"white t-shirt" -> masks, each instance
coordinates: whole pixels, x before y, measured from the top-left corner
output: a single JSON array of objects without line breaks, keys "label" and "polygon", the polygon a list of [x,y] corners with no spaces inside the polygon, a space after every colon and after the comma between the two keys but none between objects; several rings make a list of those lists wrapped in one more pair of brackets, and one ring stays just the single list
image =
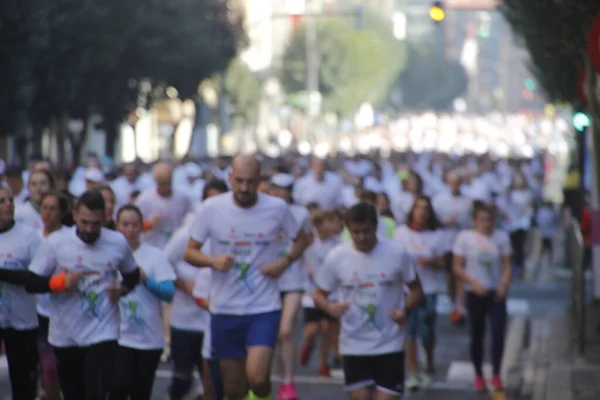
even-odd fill
[{"label": "white t-shirt", "polygon": [[160,222],[151,229],[143,234],[143,241],[157,248],[162,249],[175,231],[181,224],[185,216],[191,209],[190,203],[188,197],[184,194],[178,191],[174,190],[170,197],[161,197],[155,189],[149,189],[140,194],[136,202],[145,220],[151,220],[160,216]]},{"label": "white t-shirt", "polygon": [[[34,295],[26,292],[25,287],[0,280],[0,328],[13,328],[19,330],[35,329],[38,325],[38,319],[36,311],[36,299]],[[34,256],[42,241],[38,233],[30,227],[22,223],[17,222],[11,229],[0,234],[0,268],[8,270],[18,271],[27,270]]]},{"label": "white t-shirt", "polygon": [[435,294],[439,292],[439,271],[429,266],[424,266],[416,262],[417,258],[425,257],[429,258],[442,256],[445,253],[446,247],[443,234],[439,231],[416,231],[411,229],[406,225],[400,225],[395,232],[394,240],[398,242],[405,247],[416,266],[417,273],[419,277],[425,294]]},{"label": "white t-shirt", "polygon": [[[456,239],[452,250],[454,254],[465,258],[465,263],[466,273],[476,280],[487,289],[494,289],[500,285],[502,277],[502,271],[501,256],[510,256],[512,253],[510,241],[507,232],[500,230],[494,230],[492,234],[488,236],[479,233],[474,230],[466,230],[459,233]],[[471,286],[465,283],[465,290],[472,291]]]},{"label": "white t-shirt", "polygon": [[[315,278],[328,253],[340,243],[340,236],[333,236],[326,240],[321,240],[317,235],[313,241],[313,243],[305,250],[304,257],[307,269],[310,269],[310,276],[307,272],[307,278],[305,282],[305,293],[302,299],[302,306],[309,308],[316,308],[313,298],[313,295],[316,289]],[[330,296],[330,300],[333,301],[332,296]]]},{"label": "white t-shirt", "polygon": [[414,195],[409,192],[402,192],[392,203],[390,207],[393,215],[398,224],[404,223],[406,221],[406,217],[408,213],[412,209],[414,202]]},{"label": "white t-shirt", "polygon": [[234,254],[236,258],[233,266],[229,272],[213,271],[211,289],[211,312],[215,314],[247,315],[274,311],[281,309],[281,303],[277,279],[266,277],[259,271],[262,267],[278,258],[282,235],[295,240],[299,228],[289,206],[282,199],[260,193],[256,205],[247,209],[237,206],[230,192],[207,199],[198,213],[190,229],[190,234],[193,239],[201,243],[211,240],[209,250],[212,255]]},{"label": "white t-shirt", "polygon": [[[119,344],[126,347],[145,350],[154,349],[162,349],[164,345],[164,331],[161,310],[161,301],[141,283],[130,293],[120,300],[120,327]],[[147,244],[142,244],[134,253],[135,261],[147,276],[158,282],[169,281],[174,281],[176,277],[170,264],[160,250]]]},{"label": "white t-shirt", "polygon": [[[301,291],[304,289],[306,278],[307,280],[304,259],[303,257],[291,264],[289,268],[279,277],[279,289],[281,292],[294,291]],[[290,209],[299,227],[307,234],[311,234],[311,226],[308,211],[304,206],[294,204],[290,205]],[[279,254],[279,257],[284,257],[288,252],[292,245],[291,240],[285,238],[282,241]]]},{"label": "white t-shirt", "polygon": [[293,197],[297,203],[306,205],[311,202],[317,203],[321,209],[328,210],[333,210],[343,206],[342,190],[343,186],[341,178],[336,173],[325,171],[323,181],[318,181],[312,172],[301,178],[295,183],[294,188]]},{"label": "white t-shirt", "polygon": [[450,251],[456,236],[460,229],[465,229],[471,225],[471,217],[472,199],[462,195],[454,196],[449,190],[440,193],[432,199],[432,206],[438,218],[442,223],[447,220],[453,217],[457,219],[457,226],[442,228],[441,230],[445,238],[446,247],[446,251]]},{"label": "white t-shirt", "polygon": [[31,202],[27,201],[21,205],[17,206],[15,212],[15,221],[29,226],[35,230],[38,231],[44,228],[44,224],[40,214],[33,206]]},{"label": "white t-shirt", "polygon": [[390,318],[389,314],[392,310],[404,307],[405,297],[403,287],[416,279],[415,265],[404,247],[390,240],[381,240],[371,252],[366,254],[354,249],[352,243],[342,243],[328,254],[316,277],[316,284],[324,290],[330,292],[340,289],[341,302],[347,302],[351,305],[341,318],[340,353],[344,355],[376,355],[402,351],[404,346],[404,329]]},{"label": "white t-shirt", "polygon": [[47,237],[36,254],[29,268],[35,274],[46,277],[66,271],[75,271],[86,275],[79,280],[77,288],[68,292],[52,293],[49,343],[57,347],[83,347],[109,340],[117,340],[119,331],[119,318],[118,307],[109,300],[106,289],[118,278],[118,272],[130,273],[136,270],[137,266],[131,249],[121,233],[103,228],[97,241],[91,245],[84,243],[76,234],[76,227],[56,232]]},{"label": "white t-shirt", "polygon": [[[198,306],[195,302],[194,298],[177,287],[172,305],[170,325],[174,328],[185,331],[202,332],[209,328],[210,324],[210,315],[208,311]],[[176,264],[175,271],[177,278],[187,281],[193,281],[198,283],[198,277],[204,278],[206,274],[205,270],[211,270],[208,268],[197,268],[183,261]]]}]

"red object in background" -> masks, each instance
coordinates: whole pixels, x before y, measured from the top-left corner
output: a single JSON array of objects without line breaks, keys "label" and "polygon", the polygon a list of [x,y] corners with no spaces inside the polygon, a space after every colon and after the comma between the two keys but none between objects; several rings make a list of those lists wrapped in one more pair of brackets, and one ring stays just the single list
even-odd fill
[{"label": "red object in background", "polygon": [[584,207],[583,209],[580,227],[581,229],[582,235],[584,239],[585,247],[590,247],[592,244],[592,213],[588,207]]},{"label": "red object in background", "polygon": [[600,244],[600,210],[596,209],[592,210],[591,211],[591,215],[590,222],[592,227],[591,228],[591,244],[594,246],[599,246]]},{"label": "red object in background", "polygon": [[588,107],[588,98],[585,87],[586,83],[586,74],[583,70],[579,75],[577,81],[576,86],[577,84],[577,94],[579,99],[582,103],[584,107]]},{"label": "red object in background", "polygon": [[600,12],[595,18],[590,29],[588,37],[588,55],[592,64],[597,71],[600,72]]},{"label": "red object in background", "polygon": [[295,14],[291,16],[292,27],[294,31],[298,29],[302,21],[302,17],[304,17],[300,14]]}]

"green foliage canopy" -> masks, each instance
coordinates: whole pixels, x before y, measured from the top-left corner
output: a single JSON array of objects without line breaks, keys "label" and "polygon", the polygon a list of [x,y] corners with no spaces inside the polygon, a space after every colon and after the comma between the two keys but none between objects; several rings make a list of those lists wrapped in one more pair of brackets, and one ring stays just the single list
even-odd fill
[{"label": "green foliage canopy", "polygon": [[593,19],[600,11],[600,2],[593,0],[564,1],[556,0],[503,0],[499,8],[503,15],[529,52],[531,59],[531,71],[535,76],[549,100],[556,102],[578,103],[576,88],[577,77],[584,68],[584,63],[588,31]]},{"label": "green foliage canopy", "polygon": [[[390,24],[374,13],[367,13],[363,30],[359,31],[355,29],[352,19],[335,17],[318,21],[317,28],[319,63],[319,89],[323,97],[323,110],[347,116],[357,111],[361,103],[366,101],[378,105],[386,100],[391,86],[406,64],[406,46],[394,38]],[[283,86],[288,94],[306,90],[306,26],[301,26],[292,38],[284,54],[281,77]]]},{"label": "green foliage canopy", "polygon": [[226,69],[230,61],[247,42],[243,26],[243,13],[237,1],[229,0],[178,1],[148,0],[127,1],[107,0],[26,0],[20,1],[4,0],[0,10],[0,73],[3,78],[0,84],[0,133],[23,134],[30,125],[47,126],[51,120],[67,117],[82,118],[94,112],[104,116],[107,133],[107,152],[112,155],[116,138],[117,127],[137,103],[139,95],[137,81],[148,80],[155,86],[175,86],[183,99],[195,96],[199,82],[215,73]]}]

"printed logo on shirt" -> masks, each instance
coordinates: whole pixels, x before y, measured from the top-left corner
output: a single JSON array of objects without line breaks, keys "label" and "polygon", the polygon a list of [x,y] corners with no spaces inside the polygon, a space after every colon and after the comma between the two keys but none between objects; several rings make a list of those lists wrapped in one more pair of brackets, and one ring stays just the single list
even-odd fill
[{"label": "printed logo on shirt", "polygon": [[101,320],[104,315],[99,309],[99,304],[100,295],[92,290],[88,292],[80,293],[81,304],[82,310],[85,316],[90,319],[95,320]]},{"label": "printed logo on shirt", "polygon": [[139,329],[145,329],[145,322],[139,314],[139,305],[137,301],[120,301],[122,311],[128,323],[133,326]]},{"label": "printed logo on shirt", "polygon": [[218,240],[218,244],[223,246],[227,246],[231,245],[231,242],[226,240]]},{"label": "printed logo on shirt", "polygon": [[229,234],[228,233],[229,238],[234,239],[236,238],[236,229],[233,227],[231,227]]},{"label": "printed logo on shirt", "polygon": [[238,277],[235,281],[242,283],[250,293],[254,293],[254,289],[249,280],[249,276],[248,276],[250,269],[250,264],[244,262],[234,263],[234,267],[238,272]]},{"label": "printed logo on shirt", "polygon": [[486,252],[479,254],[479,263],[480,265],[486,272],[491,273],[494,265],[494,258],[493,254]]}]

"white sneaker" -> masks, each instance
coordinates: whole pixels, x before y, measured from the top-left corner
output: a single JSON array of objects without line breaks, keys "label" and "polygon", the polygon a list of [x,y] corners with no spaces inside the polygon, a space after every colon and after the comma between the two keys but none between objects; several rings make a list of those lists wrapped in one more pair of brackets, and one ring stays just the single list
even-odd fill
[{"label": "white sneaker", "polygon": [[165,363],[169,361],[170,359],[171,352],[170,350],[170,346],[165,346],[165,347],[161,356],[161,362]]},{"label": "white sneaker", "polygon": [[412,375],[406,380],[405,384],[406,388],[410,391],[418,391],[420,387],[420,381],[418,377],[414,375]]}]

